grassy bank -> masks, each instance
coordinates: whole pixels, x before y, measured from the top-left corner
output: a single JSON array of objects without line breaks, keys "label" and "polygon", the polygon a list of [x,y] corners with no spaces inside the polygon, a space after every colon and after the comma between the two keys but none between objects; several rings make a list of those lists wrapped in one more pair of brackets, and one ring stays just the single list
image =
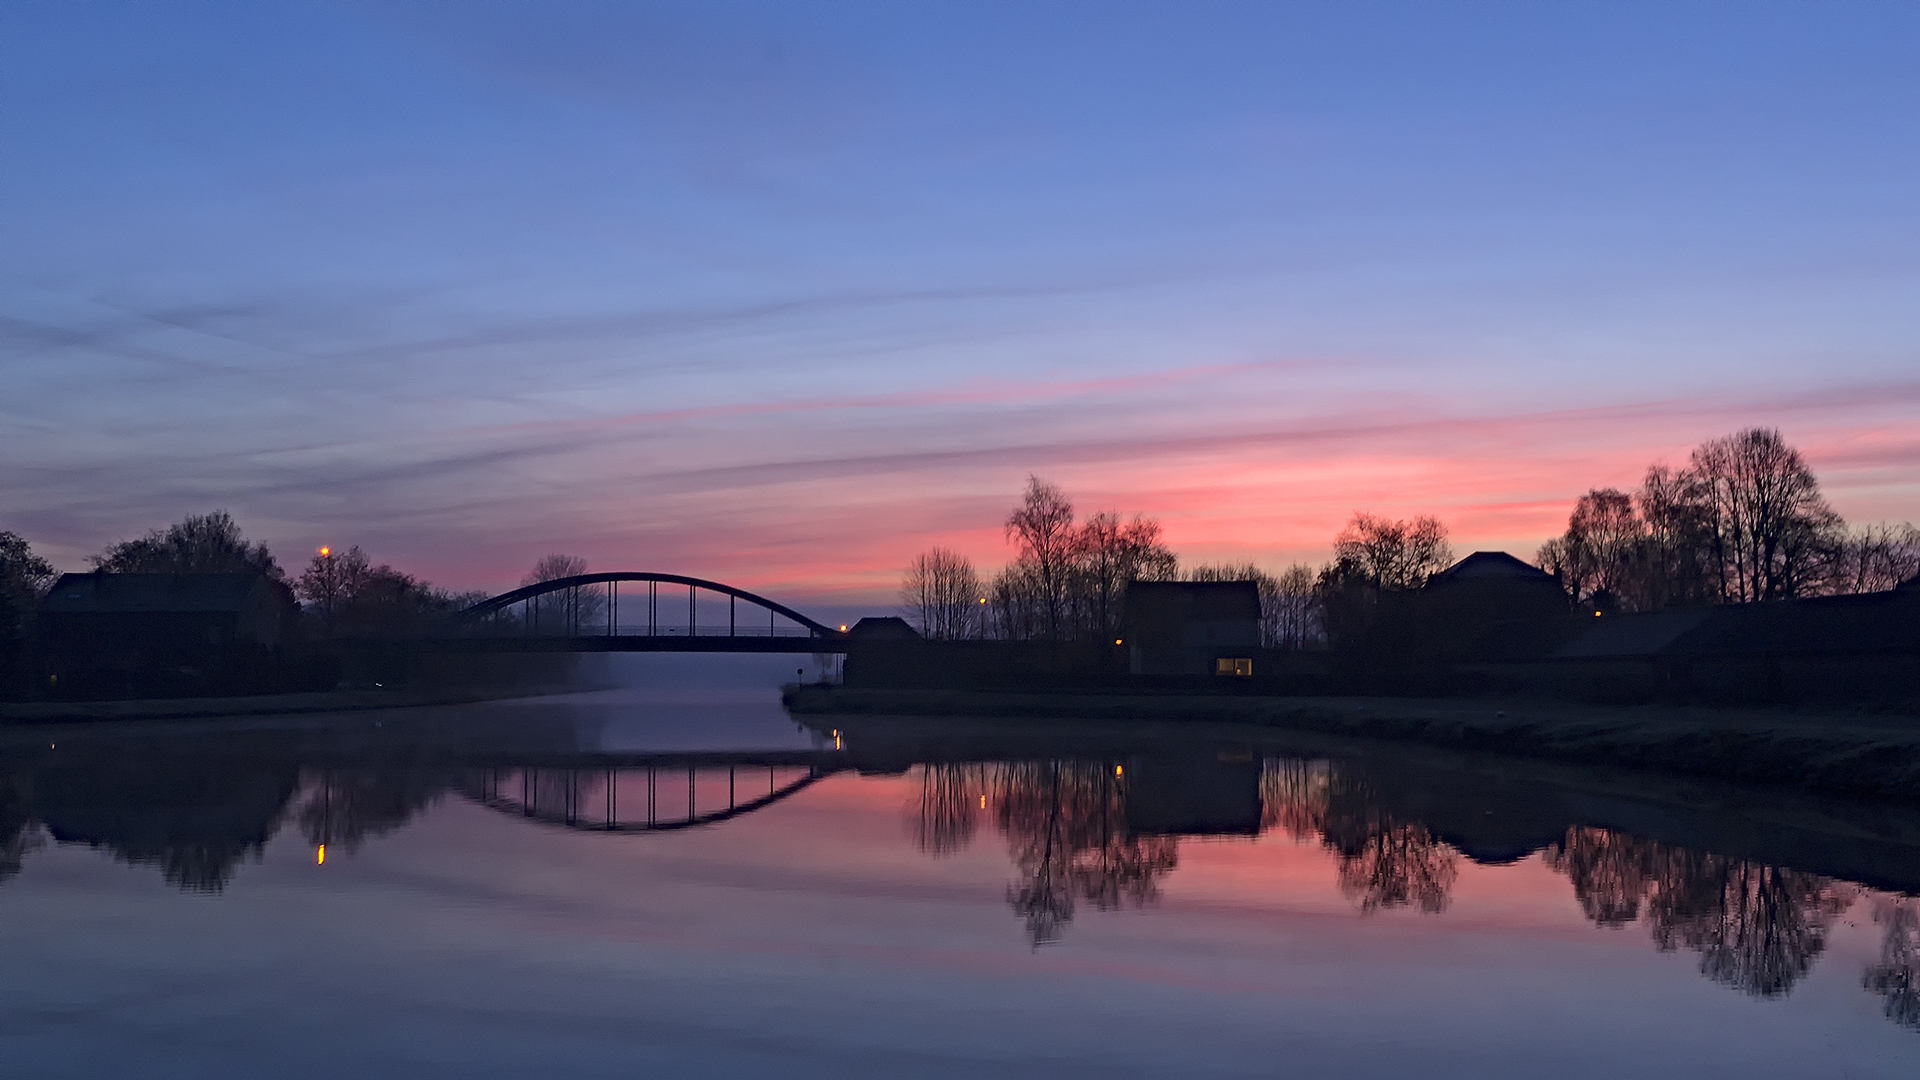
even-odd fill
[{"label": "grassy bank", "polygon": [[783,699],[794,714],[988,717],[1039,723],[1052,719],[1223,722],[1314,732],[1352,738],[1407,740],[1464,750],[1780,785],[1860,797],[1920,800],[1920,718],[1895,715],[1799,712],[1794,710],[1591,706],[1549,702],[1332,697],[1298,698],[1144,696],[869,690],[811,686],[790,688]]}]

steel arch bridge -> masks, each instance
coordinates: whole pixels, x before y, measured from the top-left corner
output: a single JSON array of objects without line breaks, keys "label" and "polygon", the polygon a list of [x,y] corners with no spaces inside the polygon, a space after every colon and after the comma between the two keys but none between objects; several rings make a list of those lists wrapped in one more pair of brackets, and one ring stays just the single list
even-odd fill
[{"label": "steel arch bridge", "polygon": [[[458,641],[470,648],[509,651],[600,652],[672,651],[677,652],[833,653],[846,652],[846,630],[829,627],[779,602],[724,583],[684,575],[642,572],[608,572],[572,576],[527,586],[478,602],[454,616],[452,627]],[[623,593],[622,585],[637,586]]]}]

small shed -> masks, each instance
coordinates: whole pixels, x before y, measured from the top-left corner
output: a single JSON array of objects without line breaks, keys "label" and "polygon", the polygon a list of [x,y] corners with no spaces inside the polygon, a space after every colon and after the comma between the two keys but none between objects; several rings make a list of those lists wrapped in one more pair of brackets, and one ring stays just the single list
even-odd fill
[{"label": "small shed", "polygon": [[1122,642],[1128,648],[1129,672],[1138,675],[1200,675],[1251,676],[1254,656],[1260,648],[1260,603],[1258,587],[1254,581],[1186,582],[1134,582],[1127,586]]}]

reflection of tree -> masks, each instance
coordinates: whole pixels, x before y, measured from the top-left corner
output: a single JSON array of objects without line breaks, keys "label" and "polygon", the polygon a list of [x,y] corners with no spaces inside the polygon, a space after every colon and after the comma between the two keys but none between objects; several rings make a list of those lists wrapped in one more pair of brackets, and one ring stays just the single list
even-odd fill
[{"label": "reflection of tree", "polygon": [[1875,904],[1873,916],[1876,923],[1885,927],[1879,963],[1868,967],[1863,976],[1863,986],[1886,999],[1884,1012],[1888,1019],[1905,1026],[1920,1029],[1920,906],[1911,900],[1883,900]]},{"label": "reflection of tree", "polygon": [[1367,914],[1385,908],[1417,905],[1423,912],[1436,913],[1446,908],[1458,870],[1458,853],[1421,823],[1403,819],[1384,808],[1371,786],[1355,775],[1333,768],[1324,761],[1270,760],[1262,774],[1263,826],[1282,828],[1297,839],[1316,838],[1339,856],[1339,888]]},{"label": "reflection of tree", "polygon": [[1565,843],[1546,851],[1547,865],[1569,876],[1576,897],[1587,917],[1599,925],[1614,927],[1630,924],[1640,918],[1641,908],[1657,872],[1657,846],[1635,838],[1596,829],[1572,829]]},{"label": "reflection of tree", "polygon": [[986,786],[984,770],[979,765],[930,763],[923,766],[921,772],[921,790],[912,824],[918,849],[937,858],[960,851],[970,843],[977,826],[979,803],[984,797]]},{"label": "reflection of tree", "polygon": [[365,839],[380,836],[406,823],[457,785],[458,776],[414,769],[374,769],[326,770],[308,779],[308,790],[296,815],[304,836],[309,844],[336,845],[351,852]]},{"label": "reflection of tree", "polygon": [[1269,759],[1263,763],[1261,778],[1262,830],[1280,828],[1296,840],[1319,839],[1325,817],[1332,774],[1331,764],[1323,760]]},{"label": "reflection of tree", "polygon": [[43,846],[45,839],[31,817],[28,795],[29,782],[22,776],[0,776],[0,883],[16,875],[21,871],[25,856]]},{"label": "reflection of tree", "polygon": [[1177,864],[1177,842],[1173,837],[1129,835],[1126,824],[1124,779],[1106,765],[1050,762],[1008,764],[1000,771],[994,803],[995,820],[1007,837],[1021,880],[1008,888],[1008,903],[1026,920],[1029,938],[1036,945],[1057,940],[1080,900],[1102,911],[1156,901],[1158,880]]},{"label": "reflection of tree", "polygon": [[1603,925],[1623,925],[1643,916],[1662,952],[1684,947],[1699,954],[1702,975],[1757,996],[1770,997],[1787,993],[1824,950],[1828,928],[1853,900],[1854,889],[1817,875],[1623,836],[1596,829],[1576,828],[1546,856],[1548,865],[1568,874],[1587,915]]},{"label": "reflection of tree", "polygon": [[1436,838],[1422,825],[1371,821],[1347,835],[1328,834],[1328,844],[1340,853],[1339,882],[1342,892],[1359,903],[1363,912],[1415,904],[1424,912],[1436,913],[1446,908],[1457,873],[1458,854]]}]

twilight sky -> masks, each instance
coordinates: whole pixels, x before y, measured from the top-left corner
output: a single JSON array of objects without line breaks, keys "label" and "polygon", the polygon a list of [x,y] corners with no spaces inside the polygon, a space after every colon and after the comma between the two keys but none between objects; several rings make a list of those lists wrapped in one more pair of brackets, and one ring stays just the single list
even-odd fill
[{"label": "twilight sky", "polygon": [[687,572],[817,602],[885,604],[914,553],[945,542],[990,568],[1009,556],[999,525],[1030,471],[1060,483],[1082,508],[1156,514],[1184,559],[1317,560],[1351,511],[1441,516],[1460,549],[1532,551],[1589,486],[1633,484],[1646,465],[1748,424],[1776,425],[1811,458],[1835,506],[1852,522],[1920,519],[1920,4],[821,3],[335,3],[0,4],[0,519],[70,570],[103,545],[194,512],[226,507],[295,569],[319,543],[349,544],[450,587],[504,588],[547,550],[581,554],[595,568]]}]

